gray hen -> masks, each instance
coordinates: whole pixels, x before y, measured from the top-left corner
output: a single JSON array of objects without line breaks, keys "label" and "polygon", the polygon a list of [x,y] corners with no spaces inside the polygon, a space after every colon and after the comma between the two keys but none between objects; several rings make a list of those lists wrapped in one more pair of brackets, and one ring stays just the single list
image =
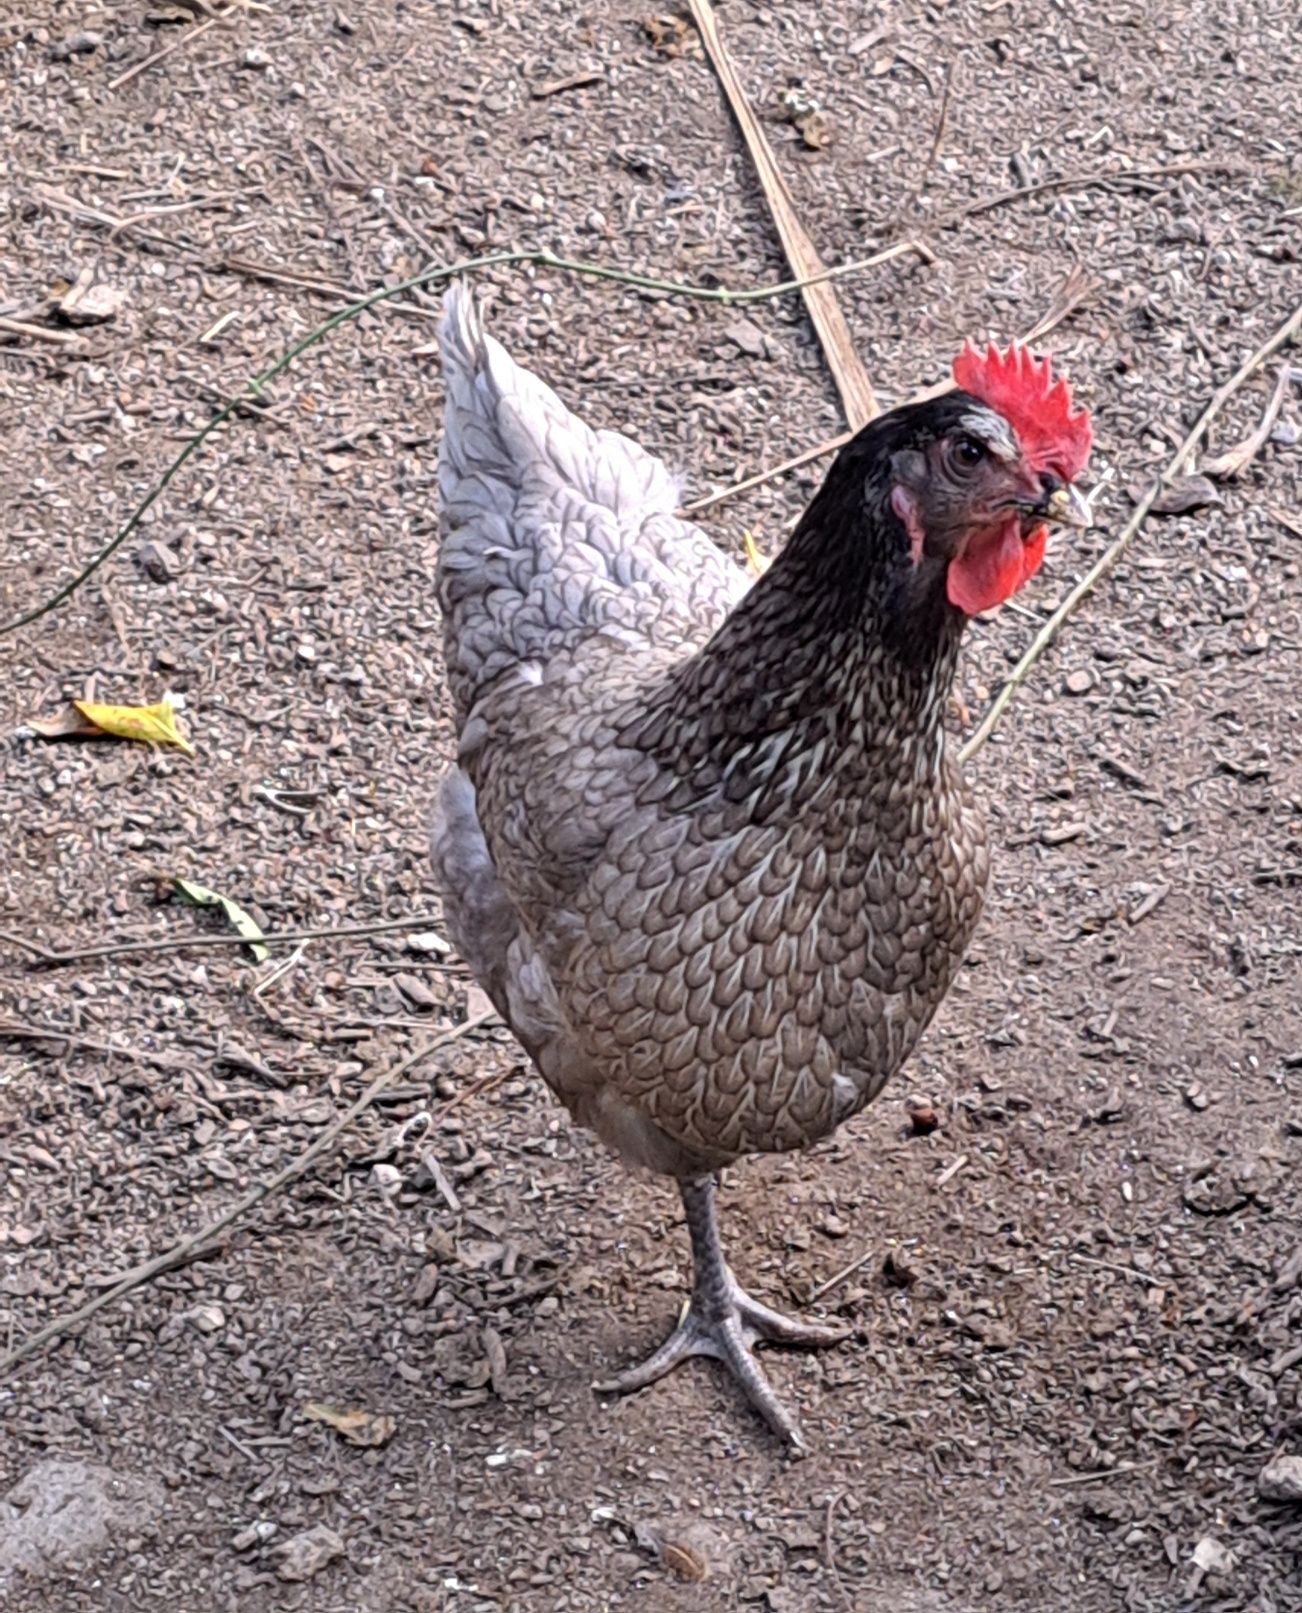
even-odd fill
[{"label": "gray hen", "polygon": [[597,1387],[616,1392],[643,1387],[694,1353],[723,1359],[769,1425],[795,1449],[801,1436],[750,1354],[755,1340],[825,1345],[841,1334],[780,1316],[742,1291],[722,1256],[713,1207],[716,1172],[742,1155],[807,1147],[862,1109],[906,1058],[942,999],[978,919],[988,866],[984,827],[948,748],[942,720],[965,620],[1015,591],[1039,565],[1046,520],[1078,521],[1082,506],[1071,485],[1088,452],[1088,421],[1024,354],[964,354],[955,367],[961,390],[881,416],[844,449],[783,553],[755,586],[699,530],[675,516],[676,487],[662,464],[619,434],[592,431],[482,330],[468,293],[451,290],[441,332],[448,406],[439,469],[443,532],[437,579],[461,746],[442,788],[432,847],[452,938],[554,1094],[627,1161],[676,1178],[682,1193],[696,1268],[690,1305],[668,1341],[641,1366]]}]

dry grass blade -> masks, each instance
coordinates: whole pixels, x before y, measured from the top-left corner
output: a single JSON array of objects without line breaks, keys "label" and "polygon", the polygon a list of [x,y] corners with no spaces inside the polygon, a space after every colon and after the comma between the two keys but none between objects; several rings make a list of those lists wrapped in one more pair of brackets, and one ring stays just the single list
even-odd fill
[{"label": "dry grass blade", "polygon": [[131,234],[142,240],[148,240],[182,257],[187,255],[188,249],[168,236],[147,228],[150,219],[167,217],[174,210],[153,209],[127,218],[121,218],[100,208],[94,207],[49,184],[35,183],[31,190],[33,199],[53,211],[83,222],[95,224],[107,230],[111,240],[122,234]]},{"label": "dry grass blade", "polygon": [[[231,274],[271,284],[299,287],[324,297],[330,297],[345,305],[363,294],[354,287],[303,271],[298,271],[228,254],[221,262],[221,268]],[[387,305],[392,311],[426,321],[438,321],[438,311],[394,298]]]},{"label": "dry grass blade", "polygon": [[1302,380],[1302,371],[1286,365],[1280,372],[1272,395],[1257,427],[1241,442],[1221,455],[1202,459],[1201,469],[1207,476],[1218,479],[1231,479],[1241,473],[1258,455],[1268,439],[1281,409],[1290,384],[1296,380]]},{"label": "dry grass blade", "polygon": [[1148,1461],[1136,1463],[1130,1462],[1122,1462],[1113,1467],[1049,1480],[1050,1488],[1068,1488],[1111,1480],[1121,1475],[1150,1470],[1160,1464],[1162,1458],[1155,1458]]},{"label": "dry grass blade", "polygon": [[810,446],[789,459],[738,481],[717,492],[692,501],[680,507],[677,513],[683,516],[695,516],[733,497],[786,475],[816,460],[836,452],[856,435],[855,430],[848,430]]},{"label": "dry grass blade", "polygon": [[[719,34],[711,0],[690,0],[690,9],[705,48],[743,134],[793,273],[802,280],[821,272],[825,267],[810,237],[801,225],[788,189]],[[869,422],[879,411],[871,382],[854,346],[845,318],[830,284],[809,285],[802,294],[839,392],[849,426],[854,430]]]},{"label": "dry grass blade", "polygon": [[1043,180],[1024,187],[1014,187],[982,197],[953,209],[934,222],[932,228],[943,228],[997,209],[1002,206],[1065,190],[1091,188],[1109,184],[1130,185],[1154,179],[1206,173],[1236,174],[1248,171],[1243,164],[1231,161],[1208,160],[1141,166],[1130,168],[1110,168],[1077,172]]},{"label": "dry grass blade", "polygon": [[1092,299],[1099,288],[1100,282],[1077,265],[1071,270],[1046,313],[1018,340],[1029,346],[1043,339]]},{"label": "dry grass blade", "polygon": [[812,1304],[825,1296],[841,1285],[865,1266],[872,1259],[876,1246],[871,1246],[823,1282],[811,1288],[808,1297],[808,1303]]},{"label": "dry grass blade", "polygon": [[57,1027],[35,1025],[18,1021],[0,1021],[0,1039],[38,1043],[56,1042],[62,1045],[65,1052],[77,1049],[98,1053],[110,1058],[121,1058],[131,1062],[147,1064],[174,1073],[185,1066],[183,1055],[161,1053],[112,1040],[104,1041],[76,1034]]},{"label": "dry grass blade", "polygon": [[[202,1258],[202,1250],[251,1209],[301,1175],[401,1074],[440,1048],[458,1040],[496,1017],[490,1011],[438,1034],[375,1078],[355,1102],[332,1122],[310,1145],[268,1180],[257,1183],[207,1226],[179,1240],[163,1253],[127,1271],[95,1299],[39,1329],[0,1358],[0,1375],[7,1372],[33,1353],[156,1276],[192,1258]],[[453,1108],[499,1079],[495,1074],[473,1084],[443,1106],[434,1119],[439,1120]]]},{"label": "dry grass blade", "polygon": [[1270,506],[1267,511],[1273,520],[1297,537],[1302,538],[1302,520],[1280,507],[1276,506]]}]

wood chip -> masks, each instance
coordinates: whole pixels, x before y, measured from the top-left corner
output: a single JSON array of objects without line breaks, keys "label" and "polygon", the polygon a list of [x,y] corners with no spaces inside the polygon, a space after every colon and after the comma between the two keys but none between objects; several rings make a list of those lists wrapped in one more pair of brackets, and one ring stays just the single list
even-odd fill
[{"label": "wood chip", "polygon": [[[1218,489],[1206,476],[1196,475],[1183,478],[1162,491],[1152,503],[1149,513],[1159,516],[1176,516],[1191,513],[1201,508],[1221,506],[1224,501]],[[1141,502],[1144,495],[1143,489],[1130,489],[1132,501],[1137,504]]]},{"label": "wood chip", "polygon": [[566,77],[549,80],[531,86],[530,93],[533,99],[540,100],[601,81],[604,75],[598,70],[586,70]]},{"label": "wood chip", "polygon": [[508,1399],[507,1362],[506,1352],[502,1339],[495,1329],[489,1326],[483,1329],[482,1342],[489,1369],[491,1386],[495,1395],[501,1400]]},{"label": "wood chip", "polygon": [[108,322],[116,316],[126,301],[126,291],[95,280],[93,270],[83,269],[72,286],[61,297],[57,305],[58,315],[71,325],[86,326]]}]

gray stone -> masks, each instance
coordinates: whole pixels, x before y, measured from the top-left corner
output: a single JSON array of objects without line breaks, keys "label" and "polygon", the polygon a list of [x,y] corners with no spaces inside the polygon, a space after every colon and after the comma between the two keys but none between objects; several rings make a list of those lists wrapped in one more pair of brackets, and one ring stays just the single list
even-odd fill
[{"label": "gray stone", "polygon": [[31,1468],[0,1502],[0,1594],[20,1578],[48,1579],[124,1537],[149,1533],[163,1509],[164,1491],[158,1483],[75,1460],[49,1459]]}]

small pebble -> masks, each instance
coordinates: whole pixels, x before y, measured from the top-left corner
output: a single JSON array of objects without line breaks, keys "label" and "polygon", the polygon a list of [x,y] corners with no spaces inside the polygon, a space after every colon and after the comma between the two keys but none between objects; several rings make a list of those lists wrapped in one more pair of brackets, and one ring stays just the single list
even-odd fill
[{"label": "small pebble", "polygon": [[908,1107],[908,1115],[912,1131],[916,1135],[927,1135],[936,1130],[940,1124],[939,1115],[932,1104],[923,1100],[913,1100]]},{"label": "small pebble", "polygon": [[239,1553],[245,1552],[260,1544],[264,1544],[275,1536],[278,1527],[275,1522],[267,1520],[259,1520],[238,1532],[231,1540],[232,1549]]},{"label": "small pebble", "polygon": [[161,583],[167,582],[179,574],[181,567],[180,559],[168,546],[156,540],[149,540],[141,546],[138,555],[138,561],[142,569],[151,580]]},{"label": "small pebble", "polygon": [[1261,1472],[1258,1478],[1258,1492],[1264,1499],[1281,1502],[1302,1503],[1302,1455],[1282,1455],[1273,1459]]},{"label": "small pebble", "polygon": [[388,1197],[397,1192],[402,1182],[401,1172],[394,1166],[384,1163],[374,1165],[371,1174],[371,1182],[381,1194]]},{"label": "small pebble", "polygon": [[211,1334],[221,1330],[226,1322],[224,1311],[221,1306],[215,1303],[197,1305],[187,1313],[186,1319],[195,1330],[203,1334]]},{"label": "small pebble", "polygon": [[324,1524],[319,1524],[283,1542],[276,1550],[279,1558],[277,1573],[282,1580],[300,1582],[311,1579],[332,1561],[346,1553],[345,1543],[337,1533]]},{"label": "small pebble", "polygon": [[102,42],[102,34],[88,30],[72,34],[53,44],[49,50],[50,58],[55,61],[66,60],[76,55],[93,53]]}]

